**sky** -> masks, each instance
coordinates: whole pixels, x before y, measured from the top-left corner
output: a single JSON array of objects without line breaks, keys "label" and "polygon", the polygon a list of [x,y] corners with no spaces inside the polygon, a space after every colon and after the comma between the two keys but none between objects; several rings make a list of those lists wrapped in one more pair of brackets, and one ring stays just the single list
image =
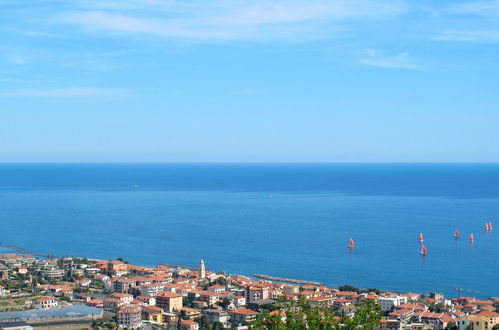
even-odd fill
[{"label": "sky", "polygon": [[0,0],[0,162],[499,162],[499,0],[412,0],[44,0]]}]

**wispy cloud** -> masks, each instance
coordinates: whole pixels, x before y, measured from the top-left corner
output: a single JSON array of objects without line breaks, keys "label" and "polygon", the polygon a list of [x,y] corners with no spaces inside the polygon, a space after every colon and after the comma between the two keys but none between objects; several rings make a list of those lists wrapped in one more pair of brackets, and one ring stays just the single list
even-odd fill
[{"label": "wispy cloud", "polygon": [[66,88],[44,89],[28,89],[12,90],[8,91],[0,92],[0,95],[4,97],[38,97],[61,98],[86,97],[93,96],[116,96],[124,93],[123,91],[118,89],[107,89],[91,87],[70,87]]},{"label": "wispy cloud", "polygon": [[457,42],[470,42],[493,43],[499,43],[499,29],[497,30],[453,30],[443,31],[438,34],[434,37],[435,40]]},{"label": "wispy cloud", "polygon": [[[126,1],[125,6],[118,10],[113,1],[93,6],[75,7],[55,15],[53,22],[61,24],[67,24],[79,27],[86,31],[104,31],[124,33],[146,34],[163,37],[202,39],[239,39],[289,37],[306,35],[310,38],[324,35],[329,31],[336,31],[340,23],[350,19],[381,19],[389,17],[395,17],[408,11],[409,7],[404,0],[343,0],[331,1],[319,0],[309,1],[301,0],[259,1],[221,0],[200,2],[196,1],[189,3],[182,1]],[[132,10],[127,10],[126,5],[131,6]]]},{"label": "wispy cloud", "polygon": [[478,0],[476,1],[472,1],[457,3],[451,5],[447,8],[447,12],[454,14],[466,14],[486,16],[499,15],[499,0]]},{"label": "wispy cloud", "polygon": [[405,52],[398,53],[393,55],[386,55],[377,50],[373,49],[365,49],[362,51],[363,57],[359,61],[359,63],[366,65],[384,68],[394,68],[416,70],[421,70],[425,67],[416,63],[410,58],[409,53]]}]

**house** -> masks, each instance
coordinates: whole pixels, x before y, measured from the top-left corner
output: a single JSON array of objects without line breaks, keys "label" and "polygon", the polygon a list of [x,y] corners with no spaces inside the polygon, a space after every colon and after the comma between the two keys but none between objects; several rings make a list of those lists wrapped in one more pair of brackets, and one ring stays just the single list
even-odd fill
[{"label": "house", "polygon": [[125,302],[119,299],[113,298],[105,298],[103,302],[103,308],[109,310],[116,310],[120,307],[126,304],[125,303]]},{"label": "house", "polygon": [[198,330],[199,328],[199,326],[197,322],[190,320],[181,320],[180,323],[180,329],[183,330]]},{"label": "house", "polygon": [[224,326],[229,324],[229,316],[227,312],[222,310],[216,309],[206,309],[208,310],[203,310],[202,312],[207,318],[210,322],[211,323],[219,322],[223,324],[224,324]]},{"label": "house", "polygon": [[111,296],[111,298],[118,299],[125,303],[126,304],[130,304],[134,299],[133,295],[124,293],[112,293]]},{"label": "house", "polygon": [[171,312],[180,310],[183,306],[183,296],[180,294],[168,291],[164,291],[157,294],[156,299],[156,306],[162,308],[164,312],[168,312],[171,313]]},{"label": "house", "polygon": [[142,307],[142,319],[151,322],[159,323],[163,323],[163,315],[162,310],[160,307],[154,306],[146,306]]},{"label": "house", "polygon": [[86,305],[92,307],[99,308],[103,308],[103,301],[102,301],[98,299],[91,299],[87,301],[86,300]]},{"label": "house", "polygon": [[0,285],[0,296],[3,296],[8,294],[8,290],[4,289],[6,288]]},{"label": "house", "polygon": [[332,307],[334,302],[335,298],[331,297],[327,297],[321,296],[323,297],[312,297],[308,299],[308,302],[311,307],[319,307],[328,308]]},{"label": "house", "polygon": [[224,286],[216,284],[216,285],[209,286],[207,290],[213,292],[218,293],[216,294],[221,293],[226,291],[226,288]]},{"label": "house", "polygon": [[199,300],[207,302],[208,306],[212,306],[215,304],[220,300],[219,295],[213,292],[211,292],[205,291],[207,292],[202,292],[200,295]]},{"label": "house", "polygon": [[156,304],[156,299],[155,297],[141,296],[137,296],[135,299],[141,302],[142,305],[155,306]]},{"label": "house", "polygon": [[83,279],[78,280],[77,279],[76,284],[82,287],[89,287],[91,283],[91,280],[87,278],[83,278]]},{"label": "house", "polygon": [[28,272],[28,268],[26,267],[18,267],[17,273],[18,272],[20,274],[27,274]]},{"label": "house", "polygon": [[35,309],[48,309],[57,307],[58,303],[57,302],[54,298],[50,297],[43,297],[36,300],[35,299],[34,305]]},{"label": "house", "polygon": [[184,307],[180,309],[180,312],[185,314],[189,319],[193,319],[197,318],[200,314],[199,310],[192,308]]},{"label": "house", "polygon": [[258,313],[252,310],[244,308],[239,308],[229,312],[230,314],[230,319],[232,323],[240,325],[243,324],[248,324],[256,320],[256,316],[260,313]]},{"label": "house", "polygon": [[117,322],[120,327],[127,328],[140,328],[142,325],[142,320],[141,307],[134,305],[124,305],[118,308],[117,315]]},{"label": "house", "polygon": [[484,311],[474,315],[469,315],[457,321],[456,324],[459,330],[469,329],[472,330],[482,330],[491,329],[497,324],[499,324],[499,314],[489,311]]}]

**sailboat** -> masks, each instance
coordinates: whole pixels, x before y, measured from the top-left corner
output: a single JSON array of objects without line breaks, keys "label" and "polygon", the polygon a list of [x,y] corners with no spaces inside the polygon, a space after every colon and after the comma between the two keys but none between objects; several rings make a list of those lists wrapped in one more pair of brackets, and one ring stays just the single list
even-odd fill
[{"label": "sailboat", "polygon": [[474,236],[472,232],[470,235],[470,242],[473,243],[474,241]]},{"label": "sailboat", "polygon": [[424,256],[428,255],[427,254],[427,250],[426,246],[423,245],[420,253]]},{"label": "sailboat", "polygon": [[424,240],[423,235],[421,232],[419,236],[420,243],[422,243]]},{"label": "sailboat", "polygon": [[492,231],[493,227],[492,226],[492,222],[489,222],[489,230]]},{"label": "sailboat", "polygon": [[454,236],[455,238],[459,238],[459,234],[460,235],[458,228],[457,230],[456,228]]},{"label": "sailboat", "polygon": [[490,229],[488,228],[490,228],[488,223],[486,221],[485,227],[485,231],[489,231]]},{"label": "sailboat", "polygon": [[349,240],[349,244],[348,247],[350,248],[354,248],[355,246],[355,244],[354,240],[350,238]]}]

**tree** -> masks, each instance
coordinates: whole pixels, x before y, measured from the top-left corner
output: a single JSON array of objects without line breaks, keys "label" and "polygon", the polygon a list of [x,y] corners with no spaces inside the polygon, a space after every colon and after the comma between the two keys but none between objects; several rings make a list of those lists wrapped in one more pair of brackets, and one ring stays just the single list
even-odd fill
[{"label": "tree", "polygon": [[351,318],[343,316],[339,316],[329,309],[320,307],[315,307],[311,308],[303,299],[296,305],[288,304],[285,314],[285,320],[281,317],[280,312],[271,314],[266,312],[251,326],[252,329],[261,330],[283,330],[287,329],[294,330],[305,329],[316,330],[337,329],[345,330],[362,328],[368,330],[373,330],[379,326],[381,319],[381,309],[379,305],[369,300],[358,303],[355,307],[356,309],[354,316]]}]

